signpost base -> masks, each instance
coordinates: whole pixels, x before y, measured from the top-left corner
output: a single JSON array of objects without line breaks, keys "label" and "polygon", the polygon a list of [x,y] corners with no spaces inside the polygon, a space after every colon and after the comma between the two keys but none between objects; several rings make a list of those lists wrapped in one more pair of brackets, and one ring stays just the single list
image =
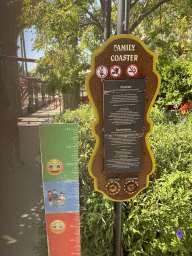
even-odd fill
[{"label": "signpost base", "polygon": [[122,220],[122,202],[114,202],[114,207],[113,224],[113,255],[111,256],[121,256],[121,238]]}]

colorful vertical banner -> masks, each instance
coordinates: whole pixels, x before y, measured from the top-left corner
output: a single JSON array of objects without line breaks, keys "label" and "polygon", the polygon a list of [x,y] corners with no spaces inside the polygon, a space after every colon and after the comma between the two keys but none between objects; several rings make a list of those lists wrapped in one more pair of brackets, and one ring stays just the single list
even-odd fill
[{"label": "colorful vertical banner", "polygon": [[80,227],[79,204],[79,181],[78,158],[78,125],[74,123],[72,124],[39,124],[41,152],[43,185],[44,193],[44,199],[46,219],[49,256],[63,256],[80,255]]}]

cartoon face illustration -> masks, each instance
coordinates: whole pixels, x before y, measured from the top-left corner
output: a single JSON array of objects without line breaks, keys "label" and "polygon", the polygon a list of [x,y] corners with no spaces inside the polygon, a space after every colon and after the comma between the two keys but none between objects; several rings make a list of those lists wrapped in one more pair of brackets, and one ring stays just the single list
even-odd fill
[{"label": "cartoon face illustration", "polygon": [[57,220],[53,221],[50,225],[50,229],[53,233],[58,234],[64,232],[64,231],[66,228],[66,226],[64,222],[60,220]]},{"label": "cartoon face illustration", "polygon": [[60,160],[56,159],[51,159],[53,160],[48,161],[46,167],[46,168],[48,172],[49,173],[53,175],[57,175],[61,173],[63,170],[63,164]]}]

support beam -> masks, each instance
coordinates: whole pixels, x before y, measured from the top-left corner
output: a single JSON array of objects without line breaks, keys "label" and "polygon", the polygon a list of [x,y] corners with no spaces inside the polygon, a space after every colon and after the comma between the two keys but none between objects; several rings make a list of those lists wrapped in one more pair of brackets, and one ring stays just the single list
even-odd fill
[{"label": "support beam", "polygon": [[0,59],[6,60],[19,61],[31,62],[35,62],[39,59],[34,59],[26,58],[18,57],[10,56],[0,55]]}]

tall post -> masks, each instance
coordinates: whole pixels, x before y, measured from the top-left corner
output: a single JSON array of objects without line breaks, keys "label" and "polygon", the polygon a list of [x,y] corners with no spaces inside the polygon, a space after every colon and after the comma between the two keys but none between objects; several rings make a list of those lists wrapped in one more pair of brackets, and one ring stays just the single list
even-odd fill
[{"label": "tall post", "polygon": [[33,87],[32,80],[31,79],[27,79],[28,83],[29,94],[28,92],[29,96],[29,99],[28,112],[31,113],[33,112]]},{"label": "tall post", "polygon": [[45,95],[44,90],[43,86],[44,88],[44,84],[41,80],[41,91],[42,97],[43,107],[45,102]]},{"label": "tall post", "polygon": [[34,80],[35,85],[34,88],[35,102],[35,109],[38,109],[38,89],[37,80]]},{"label": "tall post", "polygon": [[61,94],[59,92],[59,97],[60,109],[60,116],[61,114]]},{"label": "tall post", "polygon": [[129,21],[130,7],[131,0],[125,0],[125,14],[124,29],[124,34],[129,34]]},{"label": "tall post", "polygon": [[119,0],[118,5],[117,21],[117,34],[123,34],[124,30],[124,25],[123,27],[125,16],[125,0]]},{"label": "tall post", "polygon": [[[21,57],[24,58],[23,53],[23,44],[22,31],[20,34],[20,41],[21,49],[20,47],[21,51]],[[22,60],[22,74],[24,77],[24,63]]]},{"label": "tall post", "polygon": [[[121,256],[121,246],[122,226],[122,202],[114,202],[114,206],[113,225],[113,256]],[[130,0],[119,0],[118,4],[118,8],[117,27],[117,34],[128,34],[129,28],[129,20],[130,4]]]},{"label": "tall post", "polygon": [[111,28],[111,0],[105,0],[105,17],[104,32],[104,39],[105,41],[110,38]]},{"label": "tall post", "polygon": [[[121,256],[121,245],[122,225],[122,202],[114,202],[114,206],[113,225],[113,256]],[[130,4],[130,0],[119,0],[118,5],[117,29],[117,34],[128,34],[129,30],[129,20]],[[111,16],[111,0],[105,0],[105,11],[104,32],[104,38],[105,42],[109,37],[110,39]]]},{"label": "tall post", "polygon": [[[22,36],[23,48],[24,58],[26,58],[26,53],[25,42],[24,33],[22,30],[21,34]],[[26,74],[27,78],[29,76],[28,73],[27,62],[25,62],[25,66]]]},{"label": "tall post", "polygon": [[114,206],[113,223],[113,256],[121,256],[121,244],[122,226],[122,202],[114,202]]},{"label": "tall post", "polygon": [[[122,202],[114,202],[114,206],[113,225],[113,256],[121,256],[121,230]],[[104,31],[104,39],[105,41],[110,38],[111,18],[111,0],[105,0],[105,12]],[[117,23],[117,26],[118,34],[121,34],[123,29],[123,23],[124,15],[122,15],[124,12],[124,0],[119,0],[118,13],[118,19],[122,20],[121,21]],[[120,5],[120,9],[119,7]]]}]

